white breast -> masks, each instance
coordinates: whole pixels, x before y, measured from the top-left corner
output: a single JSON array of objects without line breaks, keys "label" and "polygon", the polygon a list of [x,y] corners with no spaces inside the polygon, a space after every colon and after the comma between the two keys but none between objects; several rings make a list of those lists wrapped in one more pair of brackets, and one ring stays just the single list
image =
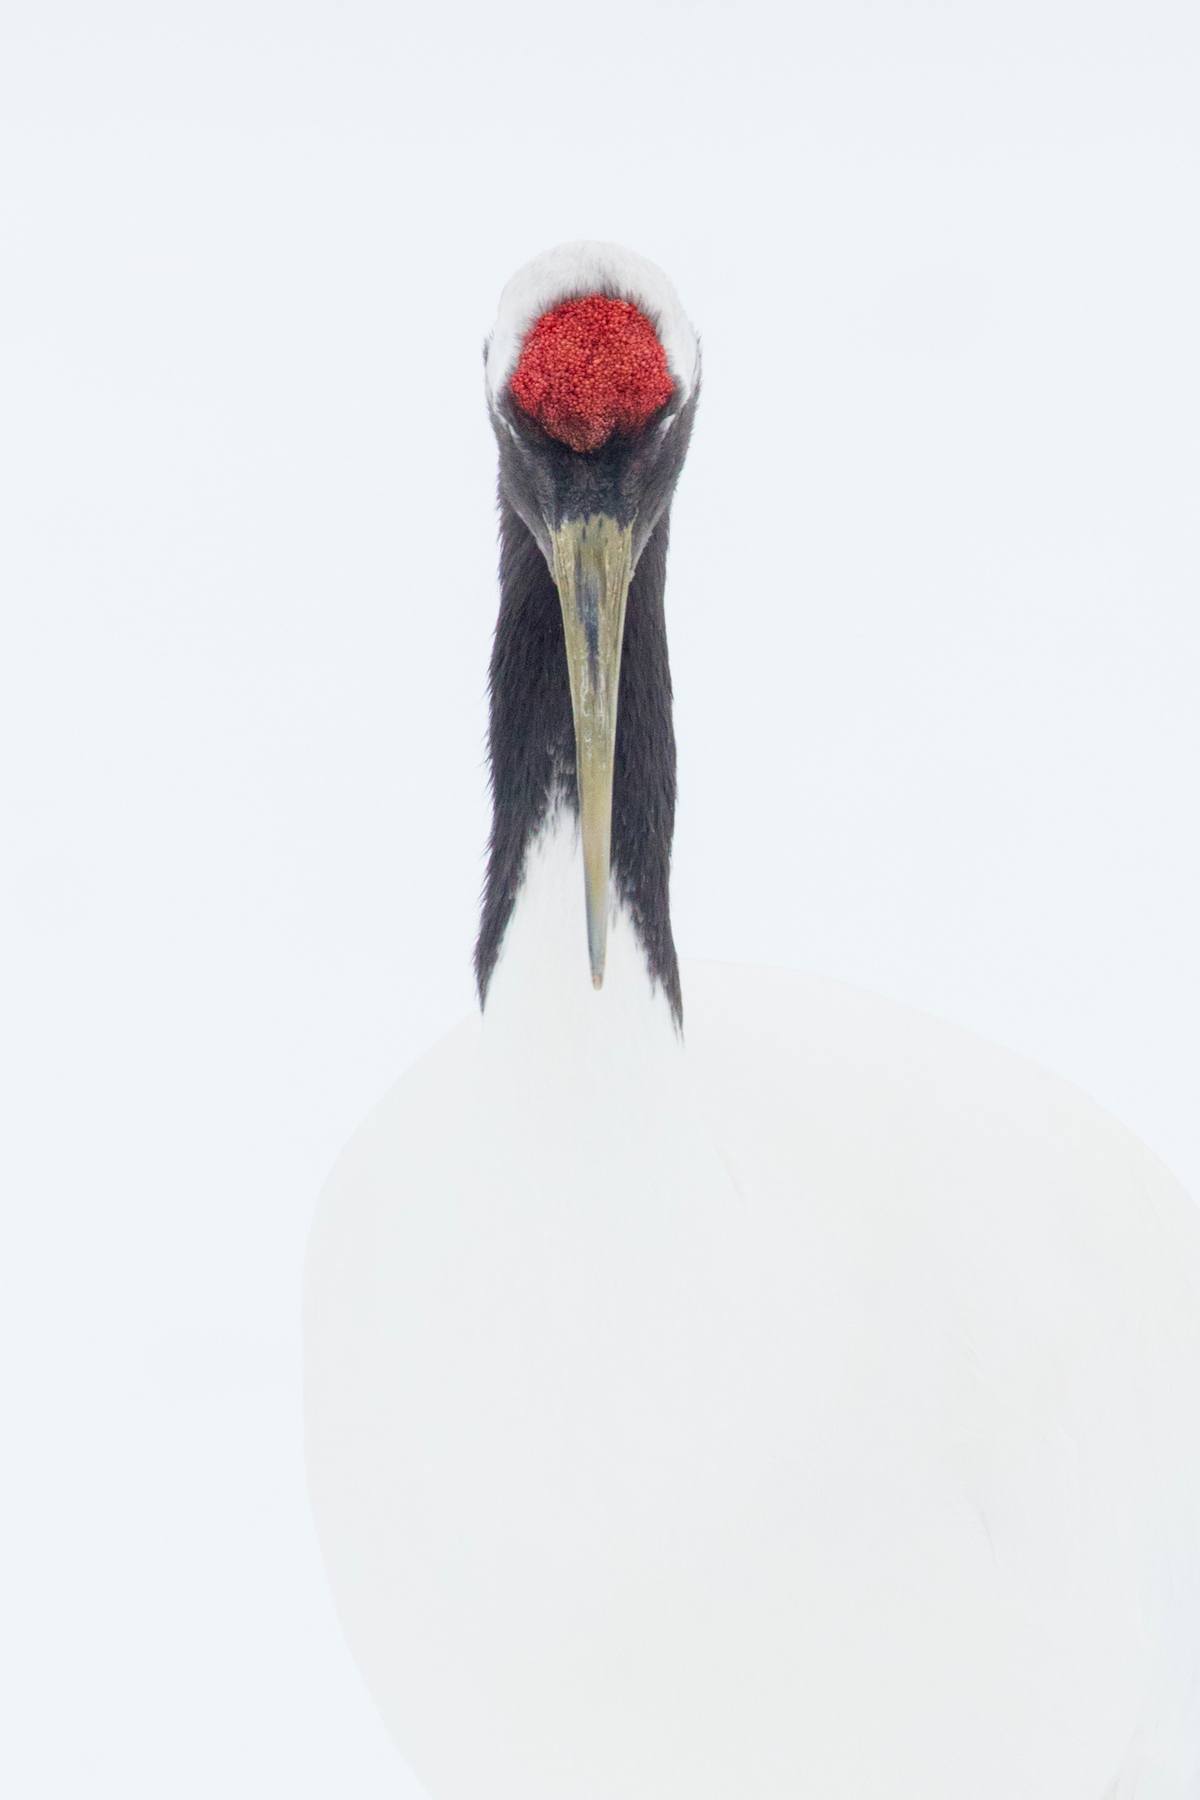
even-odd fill
[{"label": "white breast", "polygon": [[[580,988],[529,985],[538,912],[520,908],[496,978],[494,1021],[468,1023],[404,1079],[353,1140],[330,1180],[311,1243],[306,1316],[308,1458],[321,1540],[348,1637],[398,1742],[436,1800],[834,1800],[1183,1800],[1200,1792],[1200,1232],[1188,1201],[1147,1151],[1062,1083],[966,1034],[852,990],[777,972],[708,968],[685,970],[688,1035],[682,1051],[618,921],[606,990],[590,990],[578,894],[545,919],[572,921]],[[543,1027],[557,1000],[566,1023],[555,1053]],[[535,1031],[517,998],[532,991],[542,1011]],[[547,882],[559,861],[553,836],[543,846]]]}]

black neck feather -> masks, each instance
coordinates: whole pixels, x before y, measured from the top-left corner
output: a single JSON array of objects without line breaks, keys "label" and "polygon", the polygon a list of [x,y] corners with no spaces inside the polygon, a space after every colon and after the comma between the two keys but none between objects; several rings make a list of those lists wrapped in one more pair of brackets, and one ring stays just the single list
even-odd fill
[{"label": "black neck feather", "polygon": [[[490,754],[493,820],[475,964],[481,1003],[486,1003],[488,986],[514,906],[529,846],[553,804],[561,798],[578,812],[573,721],[559,598],[544,559],[528,528],[501,497],[500,607],[490,667]],[[676,756],[664,607],[668,523],[664,513],[638,561],[628,597],[616,734],[612,836],[612,879],[642,944],[652,980],[662,988],[677,1025],[683,1017],[678,967],[669,914],[669,876],[676,793]],[[580,959],[586,974],[582,878],[579,902]]]}]

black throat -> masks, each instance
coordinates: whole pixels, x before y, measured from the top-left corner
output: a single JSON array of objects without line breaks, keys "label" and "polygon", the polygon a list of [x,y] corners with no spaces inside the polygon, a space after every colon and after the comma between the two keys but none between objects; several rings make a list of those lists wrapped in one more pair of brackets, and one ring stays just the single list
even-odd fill
[{"label": "black throat", "polygon": [[[488,986],[515,903],[529,846],[555,803],[567,803],[578,813],[574,731],[560,602],[544,558],[529,530],[501,495],[500,607],[490,666],[490,759],[493,818],[475,964],[481,1004],[486,1004]],[[612,879],[642,944],[653,983],[661,987],[677,1025],[683,1020],[680,983],[669,912],[669,877],[676,794],[676,755],[664,607],[668,521],[665,512],[640,556],[628,594],[616,730],[612,834]],[[582,876],[579,913],[581,971],[586,972]]]}]

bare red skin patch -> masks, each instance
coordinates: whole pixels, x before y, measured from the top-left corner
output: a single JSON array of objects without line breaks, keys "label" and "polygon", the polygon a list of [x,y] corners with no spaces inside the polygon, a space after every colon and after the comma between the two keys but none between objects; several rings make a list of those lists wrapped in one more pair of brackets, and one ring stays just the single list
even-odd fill
[{"label": "bare red skin patch", "polygon": [[597,294],[564,302],[541,316],[528,332],[510,386],[515,401],[551,435],[577,452],[599,450],[615,432],[639,431],[675,391],[663,348],[649,319],[630,301]]}]

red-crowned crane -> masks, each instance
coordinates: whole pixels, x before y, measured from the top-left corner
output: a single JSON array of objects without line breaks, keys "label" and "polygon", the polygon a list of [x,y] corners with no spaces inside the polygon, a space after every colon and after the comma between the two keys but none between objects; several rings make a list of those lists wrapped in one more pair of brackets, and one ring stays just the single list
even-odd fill
[{"label": "red-crowned crane", "polygon": [[333,1171],[313,1233],[305,1294],[307,1458],[320,1535],[341,1619],[375,1699],[432,1800],[1195,1800],[1200,1793],[1200,1217],[1153,1155],[1066,1085],[966,1032],[830,982],[744,967],[678,969],[668,906],[676,766],[664,608],[669,508],[693,426],[700,377],[697,340],[668,280],[652,264],[611,245],[580,243],[541,256],[507,286],[487,351],[487,399],[500,451],[501,599],[491,670],[493,829],[476,959],[482,1011],[411,1070],[361,1128]]}]

